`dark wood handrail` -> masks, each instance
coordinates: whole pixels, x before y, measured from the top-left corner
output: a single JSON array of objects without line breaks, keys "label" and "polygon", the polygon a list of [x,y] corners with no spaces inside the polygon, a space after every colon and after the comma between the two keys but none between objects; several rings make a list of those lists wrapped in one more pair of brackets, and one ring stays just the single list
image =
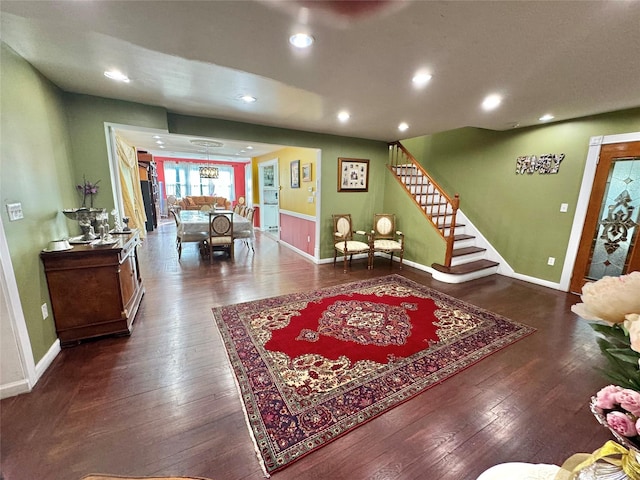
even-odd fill
[{"label": "dark wood handrail", "polygon": [[[457,211],[459,207],[459,195],[449,196],[429,174],[408,150],[399,142],[390,142],[389,147],[389,162],[387,167],[394,175],[397,181],[403,185],[423,214],[436,229],[446,243],[445,259],[444,266],[451,266]],[[440,199],[437,204],[431,204],[423,205],[416,197],[427,197],[437,194]],[[412,192],[412,188],[420,188],[420,193]],[[407,182],[406,177],[411,177]],[[449,217],[450,223],[446,222]],[[432,192],[428,193],[431,188]]]}]

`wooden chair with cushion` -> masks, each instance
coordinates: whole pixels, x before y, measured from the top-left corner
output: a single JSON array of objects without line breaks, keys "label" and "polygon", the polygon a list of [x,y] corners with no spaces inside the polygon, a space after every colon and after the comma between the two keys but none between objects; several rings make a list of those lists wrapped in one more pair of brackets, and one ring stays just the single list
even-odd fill
[{"label": "wooden chair with cushion", "polygon": [[184,242],[201,242],[207,239],[207,232],[186,233],[182,231],[182,228],[179,211],[171,210],[171,214],[174,216],[176,227],[176,247],[178,251],[178,259],[181,260],[182,244]]},{"label": "wooden chair with cushion", "polygon": [[254,209],[250,207],[246,209],[246,218],[250,223],[250,228],[247,230],[238,231],[233,237],[237,239],[242,239],[243,243],[250,249],[255,252],[253,244],[254,232],[253,223],[254,213]]},{"label": "wooden chair with cushion", "polygon": [[226,250],[233,261],[234,257],[233,219],[233,212],[218,212],[214,211],[209,213],[209,237],[207,240],[210,263],[213,263],[213,254],[214,250]]},{"label": "wooden chair with cushion", "polygon": [[374,214],[373,227],[371,231],[371,242],[372,248],[370,264],[370,268],[373,268],[373,264],[375,253],[378,252],[389,254],[391,262],[393,261],[393,255],[398,253],[400,261],[400,269],[402,269],[403,256],[404,252],[404,236],[402,232],[396,230],[396,218],[394,214]]},{"label": "wooden chair with cushion", "polygon": [[368,257],[367,267],[371,269],[371,251],[369,242],[354,240],[354,234],[360,235],[368,239],[366,232],[362,231],[354,231],[352,227],[351,214],[339,214],[332,216],[333,220],[334,244],[334,266],[335,266],[338,253],[342,255],[344,259],[344,272],[347,273],[347,257],[349,257],[349,265],[354,254],[367,253]]}]

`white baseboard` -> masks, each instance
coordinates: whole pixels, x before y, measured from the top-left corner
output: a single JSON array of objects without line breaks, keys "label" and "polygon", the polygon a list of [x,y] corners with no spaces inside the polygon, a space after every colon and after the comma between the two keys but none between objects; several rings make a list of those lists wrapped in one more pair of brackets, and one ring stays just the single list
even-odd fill
[{"label": "white baseboard", "polygon": [[281,246],[283,246],[288,248],[294,251],[300,255],[317,264],[320,263],[315,257],[282,240],[281,238],[279,242]]},{"label": "white baseboard", "polygon": [[30,392],[31,390],[29,382],[25,379],[19,381],[8,383],[9,384],[0,385],[0,399],[3,399],[15,396],[21,394]]},{"label": "white baseboard", "polygon": [[1,385],[0,386],[0,399],[7,398],[29,392],[33,389],[33,387],[52,363],[61,350],[60,342],[58,338],[55,341],[47,352],[35,367],[35,378],[32,386],[27,378],[17,381]]},{"label": "white baseboard", "polygon": [[47,369],[55,359],[60,352],[61,348],[59,339],[56,339],[48,351],[36,365],[36,382],[40,379]]},{"label": "white baseboard", "polygon": [[516,273],[509,275],[504,275],[510,277],[549,288],[563,291],[567,291],[560,283],[554,282],[549,281],[525,275]]}]

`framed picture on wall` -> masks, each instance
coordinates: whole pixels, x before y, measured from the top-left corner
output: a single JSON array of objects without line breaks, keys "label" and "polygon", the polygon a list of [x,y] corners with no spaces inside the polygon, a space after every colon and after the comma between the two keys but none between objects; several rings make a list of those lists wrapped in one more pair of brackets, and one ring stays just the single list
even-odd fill
[{"label": "framed picture on wall", "polygon": [[338,192],[368,192],[369,159],[338,158]]},{"label": "framed picture on wall", "polygon": [[300,188],[300,160],[295,160],[290,163],[290,170],[291,188]]},{"label": "framed picture on wall", "polygon": [[311,163],[307,163],[302,165],[302,181],[304,182],[308,182],[312,181],[311,167]]}]

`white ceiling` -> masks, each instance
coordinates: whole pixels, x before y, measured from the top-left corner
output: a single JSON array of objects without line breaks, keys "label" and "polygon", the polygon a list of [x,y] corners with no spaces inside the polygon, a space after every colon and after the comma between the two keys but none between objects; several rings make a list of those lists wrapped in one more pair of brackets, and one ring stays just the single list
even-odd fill
[{"label": "white ceiling", "polygon": [[[640,0],[602,1],[314,1],[304,0],[218,1],[107,1],[95,0],[0,1],[1,39],[63,90],[160,106],[176,113],[219,118],[287,128],[388,141],[469,126],[499,130],[537,124],[541,115],[552,112],[554,121],[640,106]],[[297,51],[286,42],[291,33],[305,28],[317,41],[307,52]],[[411,86],[412,75],[422,67],[434,76],[426,87],[418,91]],[[487,113],[479,107],[484,97],[493,92],[505,97],[500,108]],[[127,85],[104,78],[104,70],[117,68],[132,79]],[[344,108],[353,115],[347,123],[340,123],[335,116]],[[237,97],[249,93],[259,100],[245,105]],[[222,140],[234,153],[246,145]],[[402,120],[410,125],[406,133],[396,130]],[[150,150],[153,144],[137,146]]]}]

